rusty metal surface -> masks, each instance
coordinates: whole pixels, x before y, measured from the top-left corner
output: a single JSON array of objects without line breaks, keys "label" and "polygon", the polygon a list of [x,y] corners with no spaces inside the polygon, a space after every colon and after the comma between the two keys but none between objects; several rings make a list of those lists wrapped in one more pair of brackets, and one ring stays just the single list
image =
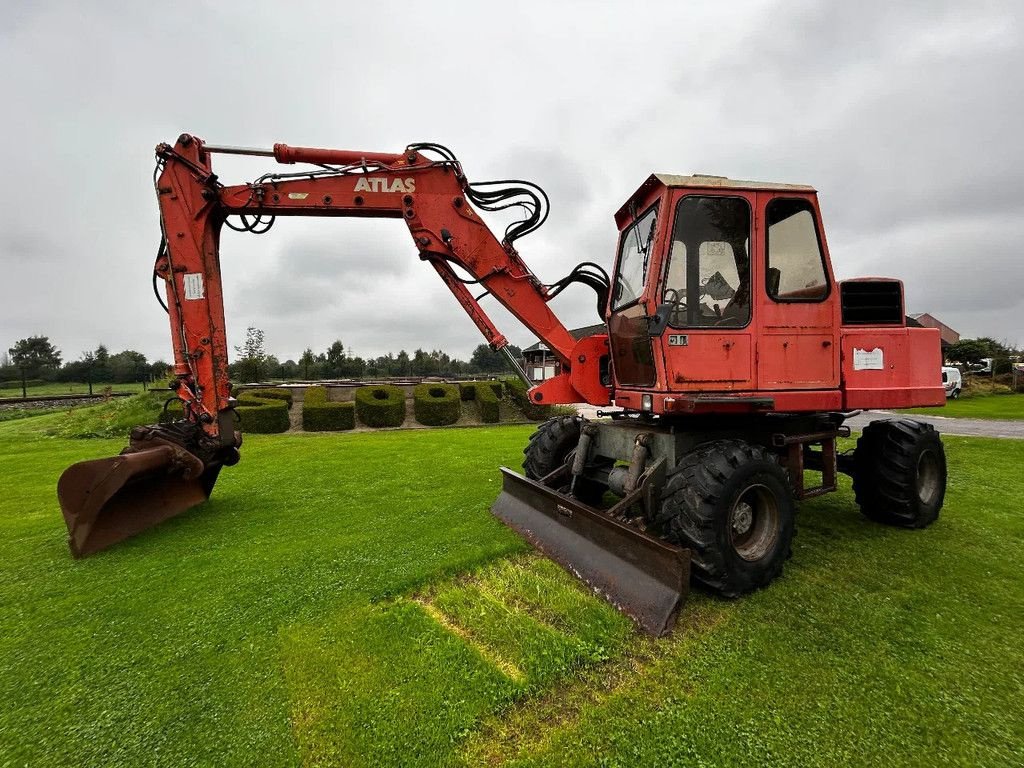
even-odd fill
[{"label": "rusty metal surface", "polygon": [[170,445],[157,446],[108,458],[79,462],[66,469],[58,481],[57,494],[63,516],[69,532],[69,546],[74,557],[87,556],[137,534],[206,500],[212,491],[220,466],[204,467],[203,462],[186,451]]},{"label": "rusty metal surface", "polygon": [[659,636],[670,630],[688,593],[689,585],[690,552],[655,538],[502,466],[503,490],[491,508],[492,513],[552,560],[585,582],[598,594],[635,621],[647,633]]}]

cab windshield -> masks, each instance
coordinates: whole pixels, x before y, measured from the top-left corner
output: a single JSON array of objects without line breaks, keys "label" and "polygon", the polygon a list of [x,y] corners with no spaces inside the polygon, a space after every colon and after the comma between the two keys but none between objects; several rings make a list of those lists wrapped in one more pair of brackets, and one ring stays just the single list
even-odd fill
[{"label": "cab windshield", "polygon": [[743,198],[692,195],[682,198],[678,204],[662,301],[669,306],[669,325],[677,328],[710,327],[743,327],[751,320],[749,243],[750,231],[750,207]]},{"label": "cab windshield", "polygon": [[613,310],[619,309],[638,300],[642,294],[647,275],[648,267],[653,247],[656,225],[656,206],[652,206],[632,225],[624,231],[621,242],[613,298]]}]

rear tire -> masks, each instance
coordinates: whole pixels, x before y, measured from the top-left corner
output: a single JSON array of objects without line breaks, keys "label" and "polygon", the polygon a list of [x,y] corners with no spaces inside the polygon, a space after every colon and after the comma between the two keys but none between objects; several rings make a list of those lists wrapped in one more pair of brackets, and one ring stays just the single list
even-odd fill
[{"label": "rear tire", "polygon": [[853,488],[863,515],[874,521],[904,528],[924,528],[936,520],[943,504],[947,478],[947,469],[943,446],[938,433],[931,424],[905,419],[873,421],[864,430],[858,441],[854,456]]},{"label": "rear tire", "polygon": [[788,474],[765,448],[736,440],[721,440],[703,444],[685,456],[668,476],[655,524],[668,541],[691,549],[691,572],[695,581],[724,596],[733,597],[764,587],[780,575],[785,561],[790,556],[795,527],[795,504]]},{"label": "rear tire", "polygon": [[[550,419],[543,424],[531,435],[529,443],[524,450],[525,458],[522,467],[527,478],[539,481],[564,465],[577,447],[579,442],[581,425],[580,418],[573,416],[562,416]],[[574,497],[588,505],[596,506],[601,500],[606,490],[606,485],[584,477],[578,477],[576,483]],[[568,492],[568,486],[564,490]]]}]

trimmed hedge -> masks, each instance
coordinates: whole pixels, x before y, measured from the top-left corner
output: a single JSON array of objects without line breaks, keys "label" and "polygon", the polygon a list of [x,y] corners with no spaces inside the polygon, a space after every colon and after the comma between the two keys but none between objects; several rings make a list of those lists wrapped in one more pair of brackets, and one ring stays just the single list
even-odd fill
[{"label": "trimmed hedge", "polygon": [[461,400],[468,401],[476,400],[476,392],[479,387],[486,387],[490,388],[498,399],[502,398],[504,394],[504,386],[502,381],[473,381],[469,382],[459,382]]},{"label": "trimmed hedge", "polygon": [[289,408],[293,405],[293,394],[290,389],[278,388],[259,388],[253,389],[242,390],[235,395],[240,401],[246,399],[247,396],[251,396],[251,398],[280,400],[286,401]]},{"label": "trimmed hedge", "polygon": [[337,431],[350,430],[355,427],[355,405],[351,402],[328,402],[326,387],[310,387],[305,390],[302,415],[302,423],[304,431]]},{"label": "trimmed hedge", "polygon": [[244,432],[266,434],[280,433],[288,430],[290,426],[289,409],[291,402],[291,392],[286,390],[245,390],[238,395],[238,404],[235,409],[241,420],[240,428]]},{"label": "trimmed hedge", "polygon": [[452,384],[434,383],[423,383],[416,386],[413,393],[415,418],[419,423],[430,426],[443,426],[453,424],[458,420],[461,414],[461,393],[459,388]]},{"label": "trimmed hedge", "polygon": [[552,405],[540,405],[530,401],[526,384],[516,377],[507,377],[504,381],[510,397],[527,419],[538,421],[549,419],[552,413]]},{"label": "trimmed hedge", "polygon": [[497,382],[465,382],[460,384],[461,396],[463,400],[476,402],[481,421],[485,423],[497,423],[499,419],[499,397],[503,390],[501,381]]},{"label": "trimmed hedge", "polygon": [[354,393],[355,411],[361,423],[371,427],[396,427],[401,426],[405,419],[405,391],[399,387],[388,385],[371,385],[358,388]]}]

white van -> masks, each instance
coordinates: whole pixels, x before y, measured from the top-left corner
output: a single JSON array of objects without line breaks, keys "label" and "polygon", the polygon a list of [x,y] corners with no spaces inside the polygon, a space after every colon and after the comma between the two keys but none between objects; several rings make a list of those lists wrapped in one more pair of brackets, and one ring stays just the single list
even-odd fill
[{"label": "white van", "polygon": [[946,397],[952,399],[958,399],[962,386],[962,380],[961,373],[958,368],[942,366],[942,381],[944,386]]}]

